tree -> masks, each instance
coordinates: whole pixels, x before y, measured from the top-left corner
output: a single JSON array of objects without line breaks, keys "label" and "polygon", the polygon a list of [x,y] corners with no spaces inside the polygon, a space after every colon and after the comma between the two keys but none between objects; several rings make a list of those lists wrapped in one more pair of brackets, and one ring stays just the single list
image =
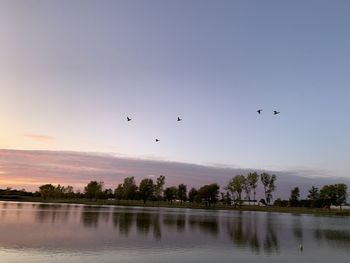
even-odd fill
[{"label": "tree", "polygon": [[[318,201],[320,197],[319,190],[317,187],[313,186],[312,185],[311,189],[308,190],[309,193],[307,197],[308,197],[311,202],[310,206],[313,207],[317,207],[320,205],[316,204],[321,202],[318,202]],[[320,207],[322,207],[321,205]]]},{"label": "tree", "polygon": [[173,186],[171,187],[166,188],[164,192],[165,198],[168,202],[172,203],[175,198],[176,200],[176,197],[178,193],[177,187]]},{"label": "tree", "polygon": [[299,204],[299,202],[300,192],[298,187],[295,187],[295,188],[291,190],[291,195],[289,200],[290,206],[298,206]]},{"label": "tree", "polygon": [[236,201],[237,201],[241,204],[242,201],[241,194],[244,188],[245,182],[246,180],[244,176],[242,175],[237,175],[231,179],[227,186],[227,188],[232,194],[235,200]]},{"label": "tree", "polygon": [[243,189],[245,193],[245,199],[249,201],[249,206],[250,204],[251,188],[246,177],[245,178],[245,179],[243,183]]},{"label": "tree", "polygon": [[256,190],[259,177],[257,173],[258,172],[254,172],[252,173],[248,173],[247,177],[247,181],[250,187],[253,191],[253,193],[254,203],[256,200]]},{"label": "tree", "polygon": [[158,200],[161,200],[163,195],[163,189],[165,182],[165,177],[164,175],[160,175],[157,179],[155,187],[155,195]]},{"label": "tree", "polygon": [[340,211],[342,208],[342,204],[345,203],[347,196],[347,186],[344,184],[336,184],[332,185],[324,185],[320,191],[320,197],[327,200],[329,206],[330,205],[340,206]]},{"label": "tree", "polygon": [[188,195],[189,202],[193,203],[196,199],[196,198],[198,195],[198,190],[194,188],[191,188]]},{"label": "tree", "polygon": [[270,203],[272,199],[272,193],[275,189],[276,187],[275,185],[276,177],[275,175],[271,175],[267,173],[262,173],[261,175],[261,179],[262,185],[263,183],[265,197],[267,204],[271,204]]},{"label": "tree", "polygon": [[41,185],[39,188],[39,192],[42,198],[45,200],[49,198],[53,198],[55,195],[55,186],[54,186],[51,184],[44,184],[46,185]]},{"label": "tree", "polygon": [[139,190],[142,200],[143,200],[145,204],[147,200],[151,199],[154,195],[154,191],[155,187],[154,188],[153,180],[149,178],[144,178],[140,183]]},{"label": "tree", "polygon": [[90,181],[86,187],[84,188],[84,192],[86,197],[91,199],[94,198],[99,198],[102,196],[103,192],[104,183],[102,181],[100,182],[94,181]]},{"label": "tree", "polygon": [[222,192],[221,195],[221,202],[226,205],[230,205],[231,203],[231,197],[229,191],[224,192],[226,193]]},{"label": "tree", "polygon": [[337,194],[336,204],[340,206],[340,210],[342,210],[342,203],[343,205],[346,201],[347,197],[347,185],[343,184],[337,184],[335,185]]},{"label": "tree", "polygon": [[313,201],[318,199],[319,197],[319,191],[317,187],[313,186],[312,185],[311,189],[308,190],[309,193],[307,197],[311,200]]},{"label": "tree", "polygon": [[118,200],[120,200],[124,198],[124,193],[123,184],[118,184],[118,185],[114,192],[115,198]]},{"label": "tree", "polygon": [[219,189],[221,187],[217,186],[219,185],[215,183],[214,184],[206,185],[202,186],[199,190],[198,192],[201,199],[205,201],[205,205],[210,207],[211,205],[216,203],[218,199]]},{"label": "tree", "polygon": [[107,188],[109,189],[106,189],[103,191],[102,198],[106,199],[114,197],[113,196],[113,190],[111,188]]},{"label": "tree", "polygon": [[178,197],[180,200],[182,205],[183,200],[184,201],[186,201],[187,197],[187,186],[183,184],[180,184],[178,187],[178,193],[177,191]]},{"label": "tree", "polygon": [[68,186],[64,188],[64,193],[67,198],[74,198],[74,190],[72,186],[68,185]]},{"label": "tree", "polygon": [[57,199],[62,198],[64,197],[64,186],[61,186],[59,183],[57,187],[55,187],[54,193],[55,191],[54,196],[54,198],[59,198]]},{"label": "tree", "polygon": [[123,196],[122,198],[126,200],[131,200],[135,199],[137,190],[137,186],[134,177],[132,176],[133,177],[128,177],[124,179],[124,182],[122,186],[123,191]]}]

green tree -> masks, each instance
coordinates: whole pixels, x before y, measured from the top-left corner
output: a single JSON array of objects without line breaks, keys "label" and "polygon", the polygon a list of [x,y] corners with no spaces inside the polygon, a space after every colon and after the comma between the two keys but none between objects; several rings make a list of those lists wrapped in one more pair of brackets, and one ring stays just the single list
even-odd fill
[{"label": "green tree", "polygon": [[149,178],[144,178],[140,183],[139,188],[139,192],[142,199],[145,204],[147,200],[149,200],[154,197],[154,189],[155,189],[154,185],[153,180]]},{"label": "green tree", "polygon": [[131,200],[135,199],[137,190],[137,186],[134,177],[132,176],[133,177],[128,177],[124,179],[124,182],[122,186],[123,190],[123,196],[122,198],[126,200]]},{"label": "green tree", "polygon": [[187,197],[187,186],[183,184],[180,184],[178,187],[178,193],[177,191],[178,197],[180,200],[182,205],[183,200],[184,201],[186,201]]},{"label": "green tree", "polygon": [[196,198],[198,195],[198,190],[194,188],[191,188],[188,195],[189,202],[193,203],[196,199]]},{"label": "green tree", "polygon": [[298,187],[295,187],[295,188],[291,190],[291,193],[289,201],[290,205],[290,206],[294,207],[299,205],[299,202],[300,192]]},{"label": "green tree", "polygon": [[115,198],[118,200],[122,200],[124,197],[124,193],[123,184],[118,184],[118,185],[114,192]]},{"label": "green tree", "polygon": [[241,205],[242,201],[241,195],[245,185],[246,179],[243,175],[237,175],[231,179],[227,186],[227,188],[232,194],[236,202],[240,203]]},{"label": "green tree", "polygon": [[55,197],[55,186],[54,186],[51,184],[44,184],[46,185],[42,185],[39,187],[39,191],[40,195],[44,200]]},{"label": "green tree", "polygon": [[105,199],[112,198],[114,194],[113,195],[113,190],[109,188],[107,190],[106,188],[103,192],[102,198],[103,197]]},{"label": "green tree", "polygon": [[91,199],[94,198],[100,198],[103,194],[103,190],[104,184],[101,180],[101,182],[94,181],[90,181],[86,187],[84,188],[84,192],[86,197]]},{"label": "green tree", "polygon": [[331,204],[336,206],[340,206],[340,211],[342,208],[342,204],[345,203],[347,196],[347,186],[344,184],[336,184],[332,185],[324,185],[320,191],[320,197],[326,200],[327,200],[329,205]]},{"label": "green tree", "polygon": [[170,187],[167,187],[164,192],[165,199],[172,204],[173,200],[177,198],[176,197],[178,193],[178,191],[176,187],[174,186]]},{"label": "green tree", "polygon": [[155,190],[155,195],[158,200],[161,200],[163,196],[165,180],[165,176],[164,175],[160,175],[157,179],[156,181]]},{"label": "green tree", "polygon": [[256,200],[256,190],[258,182],[259,177],[257,173],[258,172],[254,172],[252,173],[248,173],[247,177],[247,181],[250,187],[253,191],[253,193],[254,203]]},{"label": "green tree", "polygon": [[337,205],[341,206],[340,207],[340,210],[342,210],[342,206],[345,202],[346,204],[347,196],[347,185],[342,183],[343,184],[336,184],[337,197],[336,201]]},{"label": "green tree", "polygon": [[267,203],[267,204],[271,204],[270,203],[272,199],[272,192],[275,191],[276,186],[275,185],[276,177],[275,175],[271,175],[267,173],[262,173],[261,176],[261,181],[263,185],[264,189],[265,199]]},{"label": "green tree", "polygon": [[229,191],[224,192],[226,193],[222,192],[221,195],[221,202],[226,205],[231,205],[231,196],[229,192]]},{"label": "green tree", "polygon": [[75,194],[74,195],[74,190],[72,186],[68,185],[68,186],[64,188],[64,195],[67,196],[65,197],[70,199],[74,198]]},{"label": "green tree", "polygon": [[243,189],[245,193],[245,199],[249,201],[249,205],[250,205],[251,195],[251,188],[249,182],[248,184],[248,180],[246,176],[245,179],[243,183]]},{"label": "green tree", "polygon": [[201,199],[205,201],[205,205],[210,207],[211,205],[216,203],[218,199],[219,189],[221,187],[217,186],[219,185],[215,183],[214,184],[206,185],[202,186],[199,190],[198,192]]},{"label": "green tree", "polygon": [[309,193],[307,197],[311,200],[317,200],[319,197],[319,189],[317,187],[313,186],[308,190]]},{"label": "green tree", "polygon": [[318,207],[317,201],[318,201],[320,197],[319,190],[317,187],[313,186],[308,190],[309,193],[307,197],[308,197],[310,201],[311,199],[311,207]]}]

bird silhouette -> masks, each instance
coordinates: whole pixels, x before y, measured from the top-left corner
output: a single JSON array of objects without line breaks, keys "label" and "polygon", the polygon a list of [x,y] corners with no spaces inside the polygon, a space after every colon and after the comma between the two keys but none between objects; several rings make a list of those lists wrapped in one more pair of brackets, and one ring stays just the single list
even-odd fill
[{"label": "bird silhouette", "polygon": [[181,121],[182,120],[179,116],[177,119],[177,121]]},{"label": "bird silhouette", "polygon": [[256,113],[260,114],[262,114],[260,113],[264,110],[260,109],[256,111],[258,112]]},{"label": "bird silhouette", "polygon": [[155,139],[156,142],[159,142],[159,139]]},{"label": "bird silhouette", "polygon": [[278,111],[273,111],[274,115],[280,114],[280,112]]},{"label": "bird silhouette", "polygon": [[127,120],[128,122],[132,120],[131,118],[127,117]]}]

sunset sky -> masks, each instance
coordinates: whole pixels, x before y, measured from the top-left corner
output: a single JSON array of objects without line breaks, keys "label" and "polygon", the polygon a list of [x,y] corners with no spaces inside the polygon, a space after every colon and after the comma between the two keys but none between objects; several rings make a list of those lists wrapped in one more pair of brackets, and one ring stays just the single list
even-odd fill
[{"label": "sunset sky", "polygon": [[[34,1],[0,0],[0,150],[0,188],[13,184],[17,187],[50,182],[50,172],[31,173],[30,169],[19,172],[19,164],[42,165],[53,160],[30,158],[25,154],[19,163],[17,153],[5,149],[28,150],[43,150],[42,154],[72,151],[112,157],[152,161],[155,167],[162,167],[158,162],[172,162],[203,166],[240,169],[253,169],[285,172],[317,177],[350,178],[350,124],[349,120],[350,110],[350,1],[250,1],[160,0],[90,1]],[[90,160],[80,163],[80,168],[93,166]],[[141,168],[140,175],[148,176],[150,172]],[[201,182],[200,174],[189,183]],[[135,171],[126,167],[128,176]],[[261,116],[255,111],[263,108]],[[175,121],[178,116],[184,119],[180,122]],[[62,177],[62,185],[69,180]],[[281,111],[274,117],[273,110]],[[126,122],[127,115],[133,120]]]}]

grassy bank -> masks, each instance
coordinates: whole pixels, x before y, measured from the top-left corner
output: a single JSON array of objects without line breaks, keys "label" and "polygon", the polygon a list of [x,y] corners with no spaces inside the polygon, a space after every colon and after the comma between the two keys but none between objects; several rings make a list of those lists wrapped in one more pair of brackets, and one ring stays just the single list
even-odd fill
[{"label": "grassy bank", "polygon": [[142,200],[100,200],[78,199],[49,199],[45,200],[41,198],[37,197],[17,197],[7,198],[1,197],[0,201],[34,202],[51,203],[81,204],[90,205],[106,205],[127,206],[150,207],[180,208],[198,209],[217,210],[247,211],[269,212],[284,213],[304,214],[329,215],[350,216],[350,210],[345,210],[341,211],[338,209],[330,209],[332,210],[316,208],[294,207],[286,207],[270,206],[266,207],[262,206],[245,205],[240,207],[236,207],[227,205],[220,204],[216,204],[209,207],[202,204],[194,203],[190,203],[186,202],[181,204],[177,202],[170,203],[163,201],[147,201],[145,205]]}]

